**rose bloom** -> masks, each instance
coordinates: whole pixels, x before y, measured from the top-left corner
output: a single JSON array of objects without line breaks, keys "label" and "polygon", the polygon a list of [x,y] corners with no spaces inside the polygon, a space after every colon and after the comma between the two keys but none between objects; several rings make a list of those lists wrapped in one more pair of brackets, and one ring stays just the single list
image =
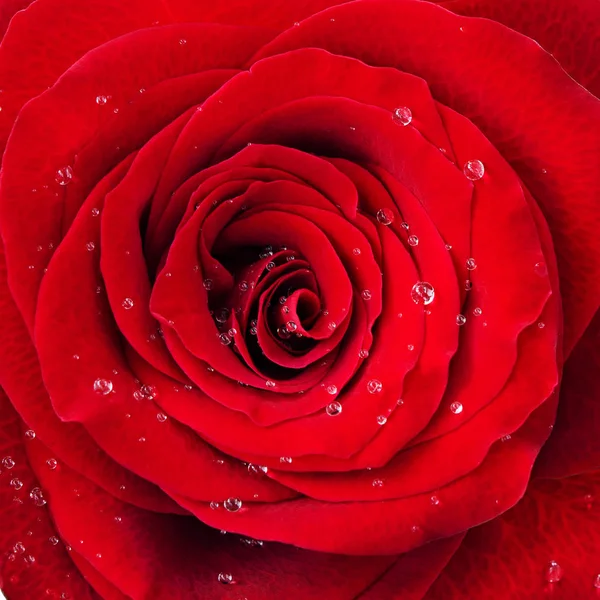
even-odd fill
[{"label": "rose bloom", "polygon": [[0,574],[0,586],[8,600],[305,600],[586,599],[600,589],[600,239],[600,4],[595,0],[451,0],[439,4],[409,0],[212,0],[0,0],[0,145],[3,155],[0,183]]}]

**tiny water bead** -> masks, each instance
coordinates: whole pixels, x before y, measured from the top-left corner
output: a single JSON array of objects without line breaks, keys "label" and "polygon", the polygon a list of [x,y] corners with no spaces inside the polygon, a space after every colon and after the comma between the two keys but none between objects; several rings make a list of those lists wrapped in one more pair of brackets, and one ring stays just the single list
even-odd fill
[{"label": "tiny water bead", "polygon": [[212,289],[213,285],[213,280],[209,278],[203,280],[203,287],[208,291],[210,291]]},{"label": "tiny water bead", "polygon": [[458,314],[456,318],[456,323],[458,326],[462,326],[466,323],[466,319],[467,320],[465,316],[461,314]]},{"label": "tiny water bead", "polygon": [[43,492],[40,487],[34,487],[29,494],[30,498],[36,506],[40,507],[45,505],[46,501],[44,497]]},{"label": "tiny water bead", "polygon": [[377,421],[378,425],[382,426],[386,424],[387,420],[386,416],[380,415],[377,417]]},{"label": "tiny water bead", "polygon": [[369,355],[369,351],[365,349],[361,349],[358,354],[360,359],[366,359]]},{"label": "tiny water bead", "polygon": [[209,505],[210,509],[213,510],[218,510],[220,506],[219,502],[213,501],[211,501]]},{"label": "tiny water bead", "polygon": [[231,497],[225,500],[223,504],[224,508],[229,512],[235,512],[239,511],[242,507],[242,502],[239,498]]},{"label": "tiny water bead", "polygon": [[336,401],[334,401],[327,405],[326,410],[327,415],[332,416],[337,416],[341,414],[342,410],[342,406],[340,402]]},{"label": "tiny water bead", "polygon": [[440,504],[440,500],[439,499],[436,495],[432,495],[430,499],[430,501],[433,506],[437,506]]},{"label": "tiny water bead", "polygon": [[383,385],[382,385],[381,381],[380,381],[376,379],[372,379],[368,381],[367,385],[367,389],[369,393],[373,394],[381,392],[382,390]]},{"label": "tiny water bead", "polygon": [[411,291],[411,297],[415,304],[420,304],[426,306],[432,303],[435,297],[435,292],[434,288],[430,283],[426,282],[417,282],[413,287]]},{"label": "tiny water bead", "polygon": [[92,251],[95,249],[95,243],[91,241],[86,243],[86,247],[87,251],[91,252]]},{"label": "tiny water bead", "polygon": [[65,167],[58,169],[55,176],[55,180],[59,185],[64,186],[68,185],[72,181],[73,175],[72,166],[65,166]]},{"label": "tiny water bead", "polygon": [[99,395],[107,395],[111,393],[113,389],[113,383],[109,379],[99,378],[94,381],[93,388],[94,392]]},{"label": "tiny water bead", "polygon": [[541,277],[546,277],[548,274],[548,272],[546,264],[544,261],[540,261],[534,265],[534,270],[535,274]]},{"label": "tiny water bead", "polygon": [[414,247],[418,246],[419,244],[419,239],[416,235],[413,235],[409,236],[407,241],[408,241],[409,246]]},{"label": "tiny water bead", "polygon": [[10,482],[11,487],[18,491],[19,490],[23,487],[23,483],[20,479],[16,478],[13,478]]},{"label": "tiny water bead", "polygon": [[222,333],[218,335],[218,336],[220,343],[225,346],[230,345],[232,340],[231,340],[230,336],[226,333]]},{"label": "tiny water bead", "polygon": [[462,413],[463,409],[463,407],[462,403],[458,402],[452,402],[450,405],[450,409],[453,414],[458,414]]},{"label": "tiny water bead", "polygon": [[485,172],[485,168],[483,164],[480,160],[475,159],[467,161],[464,166],[463,171],[466,178],[472,181],[476,181],[482,179]]},{"label": "tiny water bead", "polygon": [[220,572],[218,575],[217,579],[219,583],[226,585],[233,584],[234,582],[234,578],[232,574],[230,573]]},{"label": "tiny water bead", "polygon": [[382,479],[374,479],[372,482],[372,486],[376,488],[380,488],[383,487],[384,483]]},{"label": "tiny water bead", "polygon": [[51,536],[48,541],[49,541],[51,545],[56,546],[60,541],[58,537],[56,536]]},{"label": "tiny water bead", "polygon": [[466,264],[466,266],[467,270],[472,271],[476,269],[477,268],[477,264],[474,258],[468,258],[465,264]]},{"label": "tiny water bead", "polygon": [[472,289],[473,285],[471,281],[472,280],[467,279],[466,281],[465,279],[465,289],[466,291],[470,291]]},{"label": "tiny water bead", "polygon": [[597,589],[600,589],[600,573],[596,575],[593,581],[593,587]]},{"label": "tiny water bead", "polygon": [[182,39],[179,40],[179,45],[183,46],[187,44],[187,40],[182,38]]},{"label": "tiny water bead", "polygon": [[157,420],[161,423],[163,423],[167,421],[168,417],[165,413],[159,412],[156,416]]},{"label": "tiny water bead", "polygon": [[271,380],[267,380],[265,383],[265,386],[272,389],[276,387],[276,383],[275,382]]},{"label": "tiny water bead", "polygon": [[1,462],[3,467],[9,470],[13,468],[16,464],[14,460],[13,460],[11,456],[7,456],[3,458]]},{"label": "tiny water bead", "polygon": [[247,281],[241,281],[238,286],[241,292],[247,292],[249,288],[249,285]]},{"label": "tiny water bead", "polygon": [[258,474],[267,474],[268,472],[268,467],[264,466],[257,465],[249,462],[247,467],[249,473],[257,475]]},{"label": "tiny water bead", "polygon": [[545,572],[545,578],[548,583],[558,583],[562,579],[564,572],[563,568],[555,561],[551,560],[546,567]]},{"label": "tiny water bead", "polygon": [[57,460],[53,458],[50,458],[46,460],[46,464],[47,466],[50,470],[54,470],[56,469],[58,465],[58,461]]},{"label": "tiny water bead", "polygon": [[392,211],[388,208],[383,208],[378,210],[376,214],[377,221],[382,224],[388,226],[394,221],[394,215]]},{"label": "tiny water bead", "polygon": [[285,457],[280,457],[280,463],[285,464],[290,464],[294,461],[293,460],[291,457],[287,457],[283,456]]},{"label": "tiny water bead", "polygon": [[17,554],[24,554],[26,550],[26,549],[25,545],[21,542],[17,542],[14,546],[13,548],[13,552]]},{"label": "tiny water bead", "polygon": [[328,394],[333,395],[337,394],[338,390],[337,386],[333,384],[326,386],[326,390]]},{"label": "tiny water bead", "polygon": [[366,289],[361,292],[361,297],[366,301],[371,300],[372,296],[372,294],[370,290]]},{"label": "tiny water bead", "polygon": [[361,252],[360,248],[354,248],[353,250],[353,254],[356,256],[358,256],[362,253]]},{"label": "tiny water bead", "polygon": [[124,299],[122,303],[122,307],[126,310],[129,310],[134,307],[134,302],[132,298],[127,297],[127,298]]},{"label": "tiny water bead", "polygon": [[476,316],[481,316],[482,314],[482,309],[478,307],[477,307],[473,309],[473,315]]},{"label": "tiny water bead", "polygon": [[32,440],[33,439],[37,436],[36,435],[35,431],[34,431],[30,429],[30,430],[25,431],[24,435],[26,439]]},{"label": "tiny water bead", "polygon": [[398,124],[403,126],[407,126],[411,123],[412,119],[412,111],[407,107],[399,107],[394,110],[393,114],[393,118],[394,122]]}]

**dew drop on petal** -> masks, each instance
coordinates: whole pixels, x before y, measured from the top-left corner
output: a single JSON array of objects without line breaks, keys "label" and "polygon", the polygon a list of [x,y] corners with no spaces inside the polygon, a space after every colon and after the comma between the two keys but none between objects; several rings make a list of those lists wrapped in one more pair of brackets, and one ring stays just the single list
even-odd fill
[{"label": "dew drop on petal", "polygon": [[285,464],[291,464],[293,460],[291,457],[287,457],[284,456],[280,457],[280,463]]},{"label": "dew drop on petal", "polygon": [[413,287],[411,291],[411,297],[415,304],[420,304],[426,306],[430,304],[434,301],[435,296],[435,292],[434,288],[430,283],[426,282],[417,282]]},{"label": "dew drop on petal", "polygon": [[326,410],[327,415],[332,416],[338,416],[342,411],[342,405],[338,401],[334,401],[327,405]]},{"label": "dew drop on petal", "polygon": [[326,386],[326,390],[328,394],[333,395],[337,394],[338,390],[337,386],[333,384]]},{"label": "dew drop on petal", "polygon": [[470,160],[465,163],[463,171],[468,180],[475,181],[480,180],[484,175],[485,169],[483,163],[479,160]]},{"label": "dew drop on petal", "polygon": [[374,479],[372,482],[372,486],[376,488],[382,488],[384,483],[382,479]]},{"label": "dew drop on petal", "polygon": [[134,305],[134,300],[128,297],[124,299],[122,303],[122,307],[126,310],[130,310]]},{"label": "dew drop on petal", "polygon": [[43,506],[47,503],[44,497],[43,492],[40,487],[34,487],[30,492],[29,496],[35,505],[39,507]]},{"label": "dew drop on petal", "polygon": [[49,537],[49,542],[54,546],[58,545],[60,541],[58,537],[56,536],[53,536]]},{"label": "dew drop on petal", "polygon": [[373,394],[381,392],[383,387],[381,381],[380,381],[376,379],[372,379],[368,381],[367,385],[367,389],[369,393]]},{"label": "dew drop on petal", "polygon": [[7,456],[3,458],[1,462],[3,467],[9,470],[13,468],[16,464],[14,460],[13,460],[11,456]]},{"label": "dew drop on petal", "polygon": [[419,242],[419,238],[415,235],[412,235],[408,237],[408,243],[411,247],[415,247],[418,246]]},{"label": "dew drop on petal", "polygon": [[99,378],[94,381],[93,388],[94,392],[99,395],[106,395],[110,394],[113,389],[113,383],[109,379]]},{"label": "dew drop on petal", "polygon": [[432,495],[430,499],[432,505],[434,506],[438,506],[440,503],[440,501],[438,497],[434,495]]},{"label": "dew drop on petal", "polygon": [[218,336],[221,344],[225,346],[230,345],[232,340],[231,340],[230,336],[226,333],[222,333]]},{"label": "dew drop on petal", "polygon": [[407,107],[399,107],[394,110],[393,117],[394,122],[398,124],[403,126],[407,126],[411,123],[412,119],[412,111]]},{"label": "dew drop on petal", "polygon": [[540,320],[537,324],[537,326],[540,330],[541,329],[545,328],[545,323],[541,321]]},{"label": "dew drop on petal", "polygon": [[394,221],[394,214],[390,209],[386,208],[381,208],[383,209],[378,210],[376,214],[377,221],[382,224],[388,226]]},{"label": "dew drop on petal", "polygon": [[265,383],[266,387],[270,388],[274,388],[276,387],[276,383],[275,382],[271,380],[267,380]]},{"label": "dew drop on petal", "polygon": [[208,291],[210,291],[212,288],[213,284],[213,280],[209,278],[203,280],[203,287]]},{"label": "dew drop on petal", "polygon": [[382,426],[386,424],[387,420],[386,416],[380,415],[377,417],[377,421],[378,425]]},{"label": "dew drop on petal", "polygon": [[19,490],[23,487],[23,483],[20,479],[16,478],[13,478],[10,482],[10,486],[14,488],[15,490]]},{"label": "dew drop on petal", "polygon": [[450,404],[450,409],[453,414],[459,414],[463,411],[463,407],[462,403],[458,402],[454,402]]},{"label": "dew drop on petal", "polygon": [[358,354],[360,359],[366,359],[369,355],[369,351],[365,349],[361,349]]},{"label": "dew drop on petal", "polygon": [[230,573],[221,572],[220,574],[219,572],[217,579],[219,583],[226,585],[232,584],[234,583],[234,579],[232,574]]},{"label": "dew drop on petal", "polygon": [[476,316],[481,316],[482,314],[482,309],[478,307],[477,307],[473,309],[473,315]]},{"label": "dew drop on petal", "polygon": [[548,583],[558,583],[562,579],[564,572],[563,568],[555,561],[553,560],[547,564],[545,571],[545,578]]},{"label": "dew drop on petal", "polygon": [[106,95],[97,95],[95,101],[96,99],[96,103],[100,106],[103,106],[107,104],[108,98]]},{"label": "dew drop on petal", "polygon": [[161,423],[163,423],[167,421],[168,417],[165,413],[159,412],[156,416],[157,420]]},{"label": "dew drop on petal", "polygon": [[456,318],[456,324],[459,326],[461,326],[465,324],[466,322],[466,318],[464,315],[460,314],[458,314]]},{"label": "dew drop on petal", "polygon": [[596,575],[593,580],[593,587],[597,589],[600,589],[600,573]]},{"label": "dew drop on petal", "polygon": [[60,186],[65,186],[72,182],[73,176],[72,166],[65,166],[64,168],[58,169],[55,176],[55,180]]},{"label": "dew drop on petal", "polygon": [[546,264],[544,261],[540,261],[534,265],[534,270],[535,274],[541,277],[543,277],[547,276],[548,272]]},{"label": "dew drop on petal", "polygon": [[358,256],[362,253],[361,252],[360,248],[354,248],[353,250],[353,254],[356,256]]},{"label": "dew drop on petal", "polygon": [[369,290],[366,289],[361,292],[361,297],[366,301],[370,300],[372,298],[372,294],[370,290]]},{"label": "dew drop on petal", "polygon": [[56,469],[58,465],[58,461],[57,460],[53,458],[50,458],[46,460],[46,463],[48,467],[50,470],[54,470]]},{"label": "dew drop on petal", "polygon": [[32,429],[25,431],[24,435],[26,439],[30,439],[28,440],[35,439],[36,435],[35,431],[31,430]]},{"label": "dew drop on petal", "polygon": [[240,510],[242,506],[242,501],[238,498],[234,497],[230,497],[225,500],[223,504],[224,508],[229,512],[236,512]]},{"label": "dew drop on petal", "polygon": [[477,268],[477,264],[474,258],[468,258],[466,262],[466,266],[467,270],[472,271],[476,269]]}]

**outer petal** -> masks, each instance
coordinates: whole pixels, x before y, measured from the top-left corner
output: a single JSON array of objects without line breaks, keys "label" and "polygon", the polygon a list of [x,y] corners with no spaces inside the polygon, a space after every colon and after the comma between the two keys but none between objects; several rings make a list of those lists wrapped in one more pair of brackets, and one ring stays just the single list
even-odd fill
[{"label": "outer petal", "polygon": [[598,470],[600,465],[600,312],[598,312],[566,364],[561,388],[559,409],[555,428],[552,435],[543,449],[536,466],[535,474],[544,477],[564,477],[584,472]]},{"label": "outer petal", "polygon": [[600,4],[595,0],[574,0],[567,3],[550,0],[521,0],[517,3],[510,3],[497,0],[450,0],[439,4],[444,7],[458,14],[476,17],[483,17],[497,21],[539,42],[547,52],[551,53],[568,73],[596,96],[600,96]]},{"label": "outer petal", "polygon": [[[450,600],[468,598],[480,600],[539,600],[549,598],[553,600],[579,600],[598,598],[594,585],[600,573],[600,471],[561,481],[537,481],[532,484],[525,498],[512,510],[490,523],[469,532],[459,550],[426,596],[426,600]],[[564,571],[563,580],[550,585],[545,579],[548,562],[555,560]]]}]

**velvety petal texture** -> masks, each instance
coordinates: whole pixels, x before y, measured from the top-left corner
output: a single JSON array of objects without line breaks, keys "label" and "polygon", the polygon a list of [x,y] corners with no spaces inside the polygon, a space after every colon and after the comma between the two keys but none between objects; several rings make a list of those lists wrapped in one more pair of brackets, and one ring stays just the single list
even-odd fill
[{"label": "velvety petal texture", "polygon": [[593,559],[578,564],[566,547],[575,544],[592,554],[598,455],[596,403],[600,291],[599,128],[595,27],[599,13],[588,0],[578,0],[570,12],[541,0],[520,0],[515,7],[493,1],[336,0],[198,2],[189,0],[0,1],[0,144],[3,154],[0,175],[0,585],[10,599],[208,600],[493,598],[582,597],[593,587]]}]

